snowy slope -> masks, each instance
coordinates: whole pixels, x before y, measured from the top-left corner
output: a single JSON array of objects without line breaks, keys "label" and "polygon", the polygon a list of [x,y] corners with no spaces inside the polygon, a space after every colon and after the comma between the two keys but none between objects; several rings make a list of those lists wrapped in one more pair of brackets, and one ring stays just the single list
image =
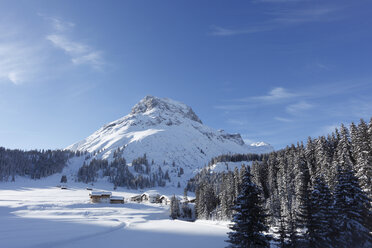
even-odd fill
[{"label": "snowy slope", "polygon": [[[140,248],[155,247],[177,247],[181,248],[196,247],[225,247],[229,223],[200,220],[193,222],[169,219],[169,205],[127,202],[123,204],[93,204],[89,202],[89,191],[85,190],[85,186],[77,183],[65,190],[55,187],[40,186],[40,180],[28,180],[29,189],[24,186],[24,182],[0,182],[0,247],[13,248],[20,248],[33,247],[37,248],[66,247],[92,248],[97,247],[136,247]],[[124,196],[127,201],[130,196],[135,194],[122,191],[116,191],[112,194]]]},{"label": "snowy slope", "polygon": [[128,162],[130,162],[146,153],[148,160],[160,165],[174,163],[178,166],[194,169],[200,168],[207,163],[212,157],[223,154],[232,153],[263,153],[273,151],[272,147],[263,142],[250,145],[246,145],[239,134],[229,134],[221,130],[215,130],[209,127],[205,126],[199,118],[189,106],[167,98],[159,98],[151,96],[147,96],[134,106],[130,114],[106,125],[85,139],[66,148],[69,149],[83,151],[87,151],[91,153],[97,153],[96,157],[112,160],[114,151],[119,148],[124,149],[122,155]]}]

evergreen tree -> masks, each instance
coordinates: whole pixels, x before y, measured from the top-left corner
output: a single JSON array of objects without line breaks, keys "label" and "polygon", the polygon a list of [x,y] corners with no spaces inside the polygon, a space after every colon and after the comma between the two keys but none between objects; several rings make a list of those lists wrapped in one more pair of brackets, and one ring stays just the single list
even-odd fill
[{"label": "evergreen tree", "polygon": [[180,215],[179,201],[174,194],[171,198],[170,207],[170,217],[173,219],[177,219]]},{"label": "evergreen tree", "polygon": [[278,235],[279,233],[279,240],[278,238],[279,243],[279,247],[284,248],[285,248],[287,244],[286,239],[287,239],[287,235],[285,225],[285,220],[284,216],[279,216],[279,229],[277,233]]},{"label": "evergreen tree", "polygon": [[356,162],[355,167],[356,176],[362,189],[370,200],[372,199],[372,140],[369,139],[372,138],[372,118],[369,128],[362,118],[358,127],[357,133],[352,140],[353,140],[354,155]]},{"label": "evergreen tree", "polygon": [[247,248],[252,247],[268,247],[269,244],[263,232],[269,230],[265,224],[265,220],[266,216],[262,207],[263,201],[261,197],[261,191],[258,186],[252,183],[249,171],[247,170],[244,175],[243,179],[243,183],[241,186],[241,192],[236,201],[236,205],[232,208],[236,212],[233,216],[233,220],[234,224],[229,228],[234,231],[229,233],[229,239],[230,247],[242,247]]},{"label": "evergreen tree", "polygon": [[337,178],[337,184],[335,190],[335,209],[337,218],[336,225],[338,227],[337,234],[337,240],[339,247],[371,247],[372,243],[370,232],[371,228],[371,214],[369,210],[369,205],[370,203],[368,199],[360,188],[357,180],[350,168],[343,169],[339,166]]},{"label": "evergreen tree", "polygon": [[305,230],[300,240],[303,247],[307,247],[308,246],[312,247],[314,245],[313,242],[308,243],[310,242],[308,241],[312,241],[312,237],[314,233],[314,222],[312,214],[313,212],[310,196],[309,185],[306,181],[299,184],[301,184],[299,195],[299,204],[297,212],[295,221],[296,221],[295,225],[300,227],[304,229]]},{"label": "evergreen tree", "polygon": [[323,178],[316,178],[313,191],[311,192],[312,218],[311,227],[309,230],[309,240],[311,247],[318,248],[327,247],[331,247],[332,242],[332,238],[334,235],[334,214],[333,197],[328,187],[324,182]]},{"label": "evergreen tree", "polygon": [[60,182],[63,183],[67,183],[67,179],[66,175],[62,175]]},{"label": "evergreen tree", "polygon": [[287,222],[288,224],[287,231],[288,229],[288,240],[287,247],[291,248],[295,248],[298,247],[298,243],[299,235],[297,231],[297,227],[295,218],[294,217],[292,212],[289,212],[289,218]]}]

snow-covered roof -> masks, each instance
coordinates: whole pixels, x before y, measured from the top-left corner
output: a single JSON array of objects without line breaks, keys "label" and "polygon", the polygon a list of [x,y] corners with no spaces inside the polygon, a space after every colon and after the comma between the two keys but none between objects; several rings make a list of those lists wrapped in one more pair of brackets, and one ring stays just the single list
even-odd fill
[{"label": "snow-covered roof", "polygon": [[102,192],[97,192],[93,191],[89,194],[92,196],[101,196],[102,194]]},{"label": "snow-covered roof", "polygon": [[156,197],[154,198],[160,197],[160,194],[156,193],[143,193],[142,196],[145,195],[149,197],[153,198]]},{"label": "snow-covered roof", "polygon": [[113,194],[110,192],[94,191],[93,191],[89,194],[92,196],[104,196],[102,195],[108,196],[106,195],[110,196]]},{"label": "snow-covered roof", "polygon": [[124,197],[120,196],[111,196],[110,199],[113,200],[124,200]]}]

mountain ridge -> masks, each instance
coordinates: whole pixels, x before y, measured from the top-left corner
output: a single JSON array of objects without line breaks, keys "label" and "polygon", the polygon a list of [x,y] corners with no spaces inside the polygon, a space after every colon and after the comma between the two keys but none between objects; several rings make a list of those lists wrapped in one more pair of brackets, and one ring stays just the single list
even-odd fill
[{"label": "mountain ridge", "polygon": [[212,157],[223,154],[232,153],[265,153],[273,150],[271,146],[264,143],[251,146],[245,144],[240,134],[229,134],[222,130],[215,130],[203,124],[201,120],[190,107],[185,104],[179,102],[168,98],[160,98],[152,96],[146,96],[135,105],[129,114],[103,126],[91,135],[81,141],[71,145],[66,148],[74,151],[87,151],[91,153],[95,153],[97,158],[112,160],[114,151],[118,149],[123,149],[122,155],[128,162],[146,154],[148,158],[154,160],[156,164],[167,163],[176,163],[183,166],[187,166],[195,168],[200,168],[209,161]]}]

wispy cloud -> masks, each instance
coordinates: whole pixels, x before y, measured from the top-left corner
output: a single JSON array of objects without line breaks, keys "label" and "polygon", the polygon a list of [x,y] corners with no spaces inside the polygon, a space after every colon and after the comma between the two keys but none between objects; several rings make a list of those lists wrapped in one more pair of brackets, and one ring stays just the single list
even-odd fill
[{"label": "wispy cloud", "polygon": [[298,24],[311,22],[328,21],[337,19],[340,17],[332,15],[341,9],[340,7],[328,6],[320,6],[318,7],[308,8],[304,9],[288,10],[284,10],[272,12],[268,13],[273,16],[272,21],[281,24]]},{"label": "wispy cloud", "polygon": [[20,84],[38,79],[38,81],[47,78],[49,74],[43,72],[57,69],[58,65],[51,63],[50,58],[54,49],[50,45],[49,41],[57,48],[63,50],[70,58],[73,65],[88,65],[95,69],[102,69],[104,62],[102,56],[102,52],[82,42],[75,41],[71,31],[76,27],[74,23],[65,21],[60,18],[52,17],[48,17],[39,14],[45,21],[49,23],[53,31],[45,36],[46,31],[39,29],[40,35],[30,34],[27,29],[20,25],[16,25],[13,21],[9,20],[2,21],[7,24],[0,24],[0,82],[10,82],[14,84]]},{"label": "wispy cloud", "polygon": [[298,93],[291,92],[284,88],[280,87],[278,87],[271,89],[266,95],[258,96],[251,96],[243,98],[233,100],[234,104],[226,104],[214,106],[214,108],[227,111],[241,110],[251,108],[256,108],[258,103],[258,105],[267,104],[275,104],[279,102],[284,102],[295,98],[300,96],[300,94]]},{"label": "wispy cloud", "polygon": [[293,120],[291,119],[280,117],[274,117],[275,120],[282,122],[287,122],[285,123],[293,122]]},{"label": "wispy cloud", "polygon": [[2,33],[0,41],[0,81],[6,82],[10,82],[16,84],[20,84],[33,79],[40,70],[44,61],[42,50],[40,46],[35,41],[26,42],[24,37],[22,38],[15,33],[7,33],[7,29],[0,28],[0,33]]},{"label": "wispy cloud", "polygon": [[[295,8],[266,12],[267,19],[264,21],[258,23],[254,23],[246,26],[237,28],[217,26],[218,25],[212,25],[209,34],[216,36],[228,36],[257,33],[269,31],[281,28],[284,28],[296,26],[305,23],[336,20],[341,17],[335,14],[342,8],[337,6],[338,7],[330,6],[318,6],[314,7],[310,7],[299,9],[300,8],[294,9]],[[272,0],[268,0],[265,2],[287,2],[293,2],[296,0],[280,0],[276,1]]]},{"label": "wispy cloud", "polygon": [[227,104],[223,105],[217,105],[213,107],[216,109],[223,110],[227,111],[238,110],[245,108],[246,106],[239,104]]},{"label": "wispy cloud", "polygon": [[298,94],[290,92],[284,88],[280,87],[278,87],[269,91],[267,95],[251,97],[249,99],[253,100],[257,100],[267,102],[274,102],[280,100],[286,99],[293,98],[298,96]]},{"label": "wispy cloud", "polygon": [[60,31],[65,31],[70,29],[74,27],[75,25],[75,24],[71,22],[63,21],[62,19],[54,17],[49,17],[49,21],[50,19],[55,30]]},{"label": "wispy cloud", "polygon": [[71,33],[66,31],[68,31],[75,27],[75,23],[63,21],[59,18],[47,17],[46,20],[49,20],[54,29],[53,33],[46,36],[46,39],[52,43],[56,47],[62,50],[71,58],[71,62],[75,65],[82,65],[86,64],[96,69],[101,69],[104,64],[101,51],[97,50],[90,46],[82,42],[77,41],[73,39]]},{"label": "wispy cloud", "polygon": [[249,27],[241,29],[236,29],[220,27],[221,26],[212,25],[209,33],[210,35],[219,36],[229,36],[243,34],[249,34],[266,31],[270,30],[273,28],[270,26],[259,26]]},{"label": "wispy cloud", "polygon": [[295,115],[303,113],[303,112],[312,108],[313,108],[313,105],[308,103],[304,101],[301,101],[294,104],[289,105],[286,107],[286,111],[291,114]]}]

